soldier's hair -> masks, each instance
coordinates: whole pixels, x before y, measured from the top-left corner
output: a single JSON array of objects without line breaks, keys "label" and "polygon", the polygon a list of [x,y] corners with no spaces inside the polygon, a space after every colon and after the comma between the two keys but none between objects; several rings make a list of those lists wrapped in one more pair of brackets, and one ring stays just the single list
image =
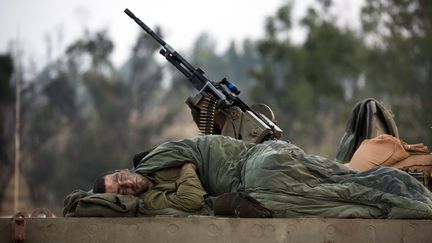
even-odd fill
[{"label": "soldier's hair", "polygon": [[97,177],[93,184],[93,188],[92,189],[93,193],[104,193],[106,192],[105,183],[105,176],[111,174],[115,172],[116,171],[109,171],[102,174]]}]

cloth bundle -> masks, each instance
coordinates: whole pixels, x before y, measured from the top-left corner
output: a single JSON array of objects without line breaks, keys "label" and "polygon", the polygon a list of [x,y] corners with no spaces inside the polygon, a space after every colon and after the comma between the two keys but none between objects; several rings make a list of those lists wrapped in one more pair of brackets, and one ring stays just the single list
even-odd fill
[{"label": "cloth bundle", "polygon": [[426,174],[431,175],[432,169],[432,155],[426,146],[420,143],[418,144],[408,144],[400,139],[390,135],[384,134],[373,138],[364,140],[354,154],[351,160],[347,165],[348,166],[359,171],[365,171],[372,168],[380,166],[395,167],[393,168],[403,169],[420,170],[425,172]]}]

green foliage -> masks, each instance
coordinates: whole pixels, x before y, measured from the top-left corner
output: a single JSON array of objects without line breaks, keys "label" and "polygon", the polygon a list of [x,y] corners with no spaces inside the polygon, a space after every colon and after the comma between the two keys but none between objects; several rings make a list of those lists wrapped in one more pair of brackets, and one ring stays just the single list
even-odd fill
[{"label": "green foliage", "polygon": [[392,105],[396,116],[396,120],[400,127],[401,137],[413,143],[420,141],[428,143],[432,143],[432,133],[431,129],[432,113],[428,111],[432,105],[432,99],[430,93],[432,88],[432,5],[427,1],[417,0],[413,1],[401,0],[381,0],[377,1],[367,1],[362,13],[362,18],[365,35],[370,41],[367,59],[368,66],[365,71],[368,83],[375,94],[383,95]]},{"label": "green foliage", "polygon": [[[413,142],[432,143],[431,122],[432,118],[429,110],[432,104],[430,92],[432,88],[431,76],[432,64],[432,5],[425,1],[367,0],[362,10],[363,32],[342,28],[336,25],[337,18],[331,14],[332,1],[319,0],[320,7],[311,7],[300,23],[308,31],[304,43],[297,45],[292,44],[289,37],[291,26],[290,4],[283,5],[273,17],[269,17],[266,26],[267,36],[256,43],[261,60],[260,67],[252,70],[257,82],[251,93],[254,100],[271,105],[276,111],[280,125],[285,131],[286,137],[307,150],[318,151],[313,149],[331,141],[335,141],[335,131],[341,131],[347,119],[347,115],[354,103],[367,97],[374,97],[385,102],[394,112],[403,139]],[[325,149],[317,152],[329,151]]]},{"label": "green foliage", "polygon": [[107,35],[105,31],[98,32],[93,35],[87,31],[86,32],[84,38],[79,40],[72,44],[67,48],[66,53],[71,56],[72,55],[76,57],[82,56],[82,54],[88,54],[91,59],[92,66],[95,68],[100,65],[104,65],[112,66],[111,61],[110,63],[109,56],[114,48],[112,41],[108,39]]},{"label": "green foliage", "polygon": [[354,87],[361,71],[363,52],[364,48],[360,38],[351,30],[338,28],[332,21],[331,16],[321,15],[313,8],[309,9],[308,13],[302,20],[302,24],[308,31],[305,42],[301,45],[293,45],[288,34],[291,29],[290,12],[291,7],[289,4],[280,8],[274,17],[268,18],[267,31],[267,37],[259,41],[257,47],[262,61],[260,67],[254,70],[253,75],[258,81],[252,93],[254,99],[259,102],[267,103],[275,109],[280,125],[288,136],[286,138],[292,140],[301,146],[307,148],[319,146],[325,137],[322,133],[326,128],[324,123],[317,118],[325,115],[331,121],[339,122],[336,113],[331,113],[345,107],[339,102],[351,99],[353,95],[345,93],[347,83]]},{"label": "green foliage", "polygon": [[[161,89],[162,67],[155,62],[154,58],[157,48],[148,37],[143,34],[139,36],[129,59],[121,69],[116,69],[109,58],[114,46],[105,31],[93,33],[86,32],[83,37],[70,45],[65,54],[54,63],[47,66],[33,82],[33,88],[29,90],[24,103],[27,108],[25,114],[26,119],[23,137],[27,138],[23,147],[27,155],[23,160],[23,170],[28,182],[32,186],[31,195],[35,205],[49,205],[59,207],[61,200],[74,189],[89,189],[96,176],[104,171],[127,167],[131,167],[131,159],[134,153],[153,146],[151,139],[169,125],[179,111],[178,107],[156,115],[151,110],[152,106],[159,106],[164,94],[172,91]],[[179,89],[172,90],[177,94]]]},{"label": "green foliage", "polygon": [[66,117],[72,120],[77,112],[76,101],[75,102],[76,91],[71,82],[68,82],[68,79],[65,73],[61,73],[45,86],[44,92],[49,100],[48,103],[52,104],[53,108],[54,108],[60,113]]}]

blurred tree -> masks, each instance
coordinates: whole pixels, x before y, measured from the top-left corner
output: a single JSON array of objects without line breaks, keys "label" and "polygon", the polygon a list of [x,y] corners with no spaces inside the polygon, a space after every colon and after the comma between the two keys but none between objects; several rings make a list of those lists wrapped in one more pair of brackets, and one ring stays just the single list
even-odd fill
[{"label": "blurred tree", "polygon": [[[126,63],[125,68],[128,71],[125,74],[131,94],[130,96],[132,100],[132,108],[143,111],[152,105],[148,103],[161,87],[162,73],[162,67],[156,63],[156,59],[152,58],[159,48],[159,45],[147,34],[142,32],[139,36],[132,50],[129,62]],[[155,31],[160,34],[160,30]]]},{"label": "blurred tree", "polygon": [[[29,98],[33,98],[34,104],[28,110],[28,124],[25,130],[27,139],[25,166],[24,170],[30,184],[35,185],[31,191],[33,199],[37,205],[58,205],[65,195],[76,188],[88,188],[96,176],[103,171],[124,167],[131,164],[129,160],[135,152],[150,145],[151,127],[162,129],[165,125],[157,126],[153,123],[146,122],[150,116],[157,116],[147,109],[155,104],[161,84],[162,68],[154,60],[156,46],[151,44],[148,37],[141,35],[138,39],[130,58],[120,71],[115,68],[109,57],[115,47],[105,31],[93,33],[86,32],[83,37],[70,45],[64,56],[46,67],[34,81],[35,85]],[[163,120],[164,112],[159,119],[152,119],[156,122]]]},{"label": "blurred tree", "polygon": [[[155,107],[160,101],[162,91],[163,69],[161,65],[157,63],[155,57],[158,53],[159,45],[147,34],[141,31],[137,40],[131,51],[129,59],[122,68],[121,73],[124,78],[128,91],[127,97],[130,108],[128,121],[130,130],[126,131],[129,135],[129,142],[135,150],[130,152],[136,152],[136,149],[141,149],[145,146],[150,146],[149,137],[159,133],[165,126],[165,121],[159,126],[154,126],[153,129],[150,128],[151,124],[146,123],[148,116],[152,116],[152,107]],[[158,28],[156,31],[161,36],[160,30]],[[155,117],[159,114],[153,114]],[[136,146],[143,146],[138,148]]]},{"label": "blurred tree", "polygon": [[58,207],[65,195],[77,188],[88,189],[98,174],[105,171],[132,166],[131,159],[136,152],[152,147],[157,143],[169,139],[170,134],[165,134],[165,129],[173,125],[180,113],[186,110],[185,104],[178,101],[186,98],[186,94],[191,94],[186,82],[180,83],[181,78],[155,61],[155,56],[159,47],[146,33],[139,35],[128,59],[122,67],[118,69],[111,62],[110,55],[115,47],[105,31],[93,32],[86,31],[81,38],[69,45],[64,55],[46,66],[31,83],[25,96],[26,104],[24,135],[25,139],[23,169],[28,181],[32,185],[31,196],[36,206]]},{"label": "blurred tree", "polygon": [[206,77],[213,81],[218,82],[224,77],[221,77],[223,71],[226,67],[225,59],[224,61],[216,52],[216,42],[208,33],[204,33],[198,36],[193,45],[192,50],[192,55],[191,62],[196,68],[200,67],[205,73]]},{"label": "blurred tree", "polygon": [[[12,83],[13,65],[13,61],[11,56],[7,54],[2,54],[0,57],[0,201],[1,203],[3,200],[6,188],[12,176],[14,168],[13,163],[13,145],[12,141],[14,141],[13,137],[14,117],[14,89]],[[0,203],[0,212],[2,204]]]},{"label": "blurred tree", "polygon": [[304,43],[300,45],[294,45],[290,39],[290,32],[292,25],[292,19],[291,14],[292,4],[289,3],[281,7],[273,17],[268,18],[266,29],[267,37],[259,41],[257,46],[262,62],[261,66],[253,71],[253,75],[259,81],[253,90],[253,97],[258,101],[269,104],[276,112],[280,125],[285,131],[285,138],[293,141],[306,149],[325,155],[329,155],[331,151],[318,149],[324,141],[337,143],[338,139],[334,132],[342,123],[339,117],[340,111],[346,109],[343,102],[352,99],[354,90],[347,92],[347,87],[354,87],[361,73],[362,53],[364,49],[360,38],[352,30],[336,27],[334,16],[328,13],[332,1],[319,1],[322,3],[320,12],[315,8],[311,7],[301,22],[308,32]]},{"label": "blurred tree", "polygon": [[366,79],[370,92],[383,95],[392,105],[400,131],[401,137],[410,142],[421,142],[432,143],[432,134],[431,127],[432,115],[430,111],[432,104],[432,2],[422,0],[367,0],[362,10],[362,17],[363,27],[369,46],[366,74]]},{"label": "blurred tree", "polygon": [[253,41],[246,38],[241,44],[238,48],[233,41],[224,53],[222,57],[227,60],[227,65],[225,74],[232,82],[238,86],[245,100],[249,99],[251,87],[255,84],[255,81],[251,75],[251,71],[259,65],[259,58],[257,50]]},{"label": "blurred tree", "polygon": [[192,62],[195,67],[201,67],[206,72],[206,76],[213,81],[217,82],[221,80],[225,77],[237,86],[241,92],[242,99],[248,100],[249,96],[249,91],[254,83],[254,79],[251,77],[250,72],[253,68],[257,66],[259,62],[257,52],[253,41],[247,39],[243,41],[239,47],[232,41],[225,51],[220,54],[216,52],[216,42],[209,34],[201,34],[196,40],[192,49]]}]

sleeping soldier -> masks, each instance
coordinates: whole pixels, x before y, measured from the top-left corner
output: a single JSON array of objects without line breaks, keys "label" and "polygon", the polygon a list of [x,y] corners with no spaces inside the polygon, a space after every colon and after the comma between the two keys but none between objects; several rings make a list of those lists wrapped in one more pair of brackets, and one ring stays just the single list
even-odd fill
[{"label": "sleeping soldier", "polygon": [[273,212],[273,217],[295,217],[314,216],[342,218],[432,218],[432,193],[413,177],[397,169],[386,167],[375,168],[362,172],[357,171],[327,158],[308,154],[291,143],[278,140],[267,141],[260,144],[254,144],[219,135],[208,135],[161,144],[139,161],[136,167],[129,171],[125,170],[109,173],[96,180],[93,188],[94,192],[109,192],[139,196],[145,200],[150,208],[171,207],[192,211],[202,206],[204,195],[217,196],[232,192],[244,192],[251,196]]}]

